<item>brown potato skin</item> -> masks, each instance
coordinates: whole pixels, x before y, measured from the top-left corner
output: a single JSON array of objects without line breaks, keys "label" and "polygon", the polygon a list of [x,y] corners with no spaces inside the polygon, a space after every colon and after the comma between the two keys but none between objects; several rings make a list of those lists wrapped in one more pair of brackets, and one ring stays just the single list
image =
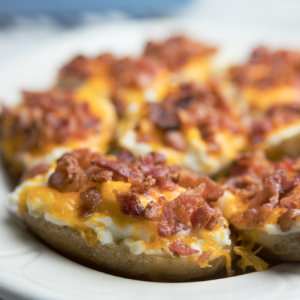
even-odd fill
[{"label": "brown potato skin", "polygon": [[225,268],[226,259],[223,255],[211,262],[212,267],[201,268],[196,262],[171,258],[165,258],[142,254],[140,255],[134,255],[125,249],[113,244],[102,245],[99,241],[95,247],[89,247],[78,231],[66,226],[59,226],[49,222],[42,218],[36,218],[28,214],[28,212],[24,212],[24,219],[29,228],[40,238],[50,246],[65,256],[88,267],[114,275],[134,279],[150,281],[169,282],[182,282],[200,279],[210,276]]},{"label": "brown potato skin", "polygon": [[[256,242],[264,247],[259,253],[259,255],[276,260],[283,261],[300,261],[300,233],[293,233],[286,235],[269,235],[268,233],[261,231],[255,238]],[[245,232],[243,232],[246,237],[251,240],[251,233],[250,235]]]},{"label": "brown potato skin", "polygon": [[299,156],[300,150],[300,133],[296,135],[287,139],[282,140],[279,144],[275,145],[272,146],[266,149],[267,158],[273,161],[282,159],[286,155],[292,158],[296,158]]}]

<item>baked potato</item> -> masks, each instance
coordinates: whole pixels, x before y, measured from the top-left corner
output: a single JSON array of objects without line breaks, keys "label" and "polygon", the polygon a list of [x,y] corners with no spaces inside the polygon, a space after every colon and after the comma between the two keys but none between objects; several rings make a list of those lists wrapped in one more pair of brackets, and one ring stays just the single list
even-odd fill
[{"label": "baked potato", "polygon": [[218,205],[223,211],[224,215],[240,234],[240,238],[244,241],[248,241],[256,243],[262,247],[261,254],[269,258],[284,261],[296,261],[300,260],[300,252],[299,248],[300,238],[300,159],[293,160],[289,158],[285,158],[280,161],[274,162],[267,160],[263,152],[257,152],[253,154],[245,154],[238,159],[235,166],[231,171],[230,177],[223,181],[223,188],[227,189],[224,194],[218,201]]},{"label": "baked potato", "polygon": [[[66,154],[57,161],[46,174],[27,179],[10,195],[10,203],[18,208],[19,213],[32,231],[53,248],[70,258],[96,269],[124,277],[144,280],[165,281],[187,281],[209,276],[225,268],[230,271],[231,258],[230,253],[231,240],[228,225],[219,208],[213,208],[210,202],[215,202],[222,193],[217,184],[208,178],[181,170],[174,166],[166,167],[164,158],[156,153],[141,157],[139,161],[135,161],[131,153],[124,150],[117,158],[105,156],[83,149]],[[192,177],[192,186],[188,184]]]},{"label": "baked potato", "polygon": [[118,127],[118,143],[121,148],[129,150],[137,157],[148,153],[152,151],[157,151],[163,154],[167,159],[169,164],[177,164],[185,168],[201,174],[212,175],[217,173],[230,164],[237,154],[244,150],[247,144],[247,130],[242,118],[235,110],[233,106],[219,93],[218,87],[214,84],[204,86],[194,83],[183,83],[173,87],[167,96],[159,102],[155,103],[149,103],[143,115],[137,120],[127,119],[120,123]]},{"label": "baked potato", "polygon": [[300,125],[299,121],[300,101],[300,91],[298,81],[300,73],[300,52],[288,50],[272,50],[262,46],[253,50],[247,62],[243,64],[230,67],[225,77],[225,94],[229,93],[232,98],[236,100],[236,104],[244,113],[252,118],[251,124],[249,148],[264,150],[270,159],[274,160],[279,159],[284,155],[288,155],[296,158],[300,152],[299,142],[300,136]]},{"label": "baked potato", "polygon": [[159,61],[165,65],[169,71],[173,73],[172,80],[176,82],[189,82],[206,83],[211,79],[212,73],[212,61],[217,52],[217,48],[191,39],[185,36],[174,36],[162,41],[150,41],[147,43],[143,53],[144,56],[153,58]]},{"label": "baked potato", "polygon": [[17,177],[27,168],[41,163],[47,164],[51,164],[64,153],[79,147],[90,147],[104,153],[108,150],[109,144],[114,134],[114,128],[116,124],[116,114],[113,105],[106,99],[101,99],[94,93],[83,87],[75,93],[56,89],[45,92],[23,92],[23,101],[18,105],[11,108],[7,107],[3,107],[0,117],[0,137],[1,150],[4,161],[9,167],[8,169]]}]

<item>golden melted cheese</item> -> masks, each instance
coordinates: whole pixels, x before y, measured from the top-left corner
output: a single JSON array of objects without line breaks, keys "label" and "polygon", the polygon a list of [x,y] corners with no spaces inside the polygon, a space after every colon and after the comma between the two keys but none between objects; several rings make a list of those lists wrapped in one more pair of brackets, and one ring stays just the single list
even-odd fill
[{"label": "golden melted cheese", "polygon": [[236,246],[234,247],[234,251],[237,255],[241,256],[241,258],[237,263],[237,264],[243,271],[245,273],[247,266],[252,267],[257,271],[263,271],[267,269],[269,265],[264,261],[260,258],[255,255],[263,248],[261,247],[259,248],[255,251],[252,250],[255,244],[255,242],[253,242],[248,244],[240,246]]},{"label": "golden melted cheese", "polygon": [[282,86],[273,87],[269,89],[263,90],[253,87],[245,88],[242,92],[242,98],[246,99],[252,109],[263,110],[267,109],[271,106],[275,104],[288,104],[298,100],[300,102],[300,93],[298,89],[292,86],[284,85],[280,85]]}]

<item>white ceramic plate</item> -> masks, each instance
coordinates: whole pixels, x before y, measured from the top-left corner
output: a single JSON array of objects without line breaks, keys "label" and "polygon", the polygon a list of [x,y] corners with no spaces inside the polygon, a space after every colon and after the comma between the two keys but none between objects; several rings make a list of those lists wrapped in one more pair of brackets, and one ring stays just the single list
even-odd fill
[{"label": "white ceramic plate", "polygon": [[[264,272],[211,281],[175,284],[142,282],[120,278],[95,271],[77,264],[57,254],[36,240],[21,226],[14,219],[5,208],[5,202],[9,188],[2,169],[0,175],[0,296],[4,299],[116,299],[120,300],[151,299],[171,299],[175,300],[188,299],[237,299],[241,300],[260,299],[300,299],[300,288],[299,284],[300,264],[296,263],[279,265]],[[273,46],[300,47],[300,40],[297,36],[284,32],[274,32],[267,30],[254,31],[234,28],[222,28],[189,20],[182,20],[130,22],[109,24],[105,26],[95,27],[63,36],[20,55],[0,65],[0,98],[7,104],[12,104],[17,101],[21,89],[45,89],[53,84],[56,73],[59,67],[73,55],[80,53],[91,55],[104,51],[112,51],[118,54],[137,55],[148,38],[160,38],[176,33],[186,33],[222,47],[222,54],[219,61],[220,64],[242,59],[255,46],[262,43],[269,44]]]}]

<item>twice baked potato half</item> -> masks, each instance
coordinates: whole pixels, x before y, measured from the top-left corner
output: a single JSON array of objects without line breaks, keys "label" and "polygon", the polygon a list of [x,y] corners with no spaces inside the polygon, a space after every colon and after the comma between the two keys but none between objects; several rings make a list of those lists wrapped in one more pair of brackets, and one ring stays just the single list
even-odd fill
[{"label": "twice baked potato half", "polygon": [[162,41],[150,41],[147,43],[143,53],[144,56],[153,58],[159,61],[166,66],[167,69],[173,74],[172,79],[178,82],[188,82],[207,83],[211,78],[213,72],[212,69],[212,61],[217,52],[217,48],[189,38],[185,36],[174,36]]},{"label": "twice baked potato half", "polygon": [[[180,170],[176,166],[166,167],[164,158],[156,153],[141,157],[139,161],[135,161],[132,155],[126,150],[117,157],[106,157],[88,150],[78,150],[61,157],[47,173],[25,180],[10,196],[10,203],[17,208],[29,228],[54,249],[72,259],[96,269],[120,276],[144,280],[165,281],[185,281],[197,279],[212,275],[226,267],[229,272],[231,263],[230,248],[231,243],[228,225],[219,208],[213,208],[210,203],[216,201],[223,193],[215,182],[206,177],[201,177],[195,174]],[[192,177],[193,185],[187,185]]]},{"label": "twice baked potato half", "polygon": [[76,92],[64,91],[57,89],[44,92],[23,92],[23,99],[21,103],[14,107],[3,107],[0,116],[0,142],[2,154],[5,162],[9,167],[9,171],[17,176],[29,167],[42,163],[50,165],[64,153],[80,147],[89,147],[102,153],[108,150],[110,141],[113,137],[116,123],[116,113],[112,104],[106,98],[100,98],[94,93],[84,87]]},{"label": "twice baked potato half", "polygon": [[244,64],[236,65],[229,68],[226,77],[226,82],[232,97],[237,100],[240,107],[246,108],[249,113],[255,117],[259,116],[268,108],[275,104],[288,104],[296,101],[300,102],[300,91],[298,82],[300,59],[300,52],[289,50],[274,50],[261,46],[253,50],[248,59]]},{"label": "twice baked potato half", "polygon": [[285,158],[277,162],[270,162],[261,151],[254,154],[244,155],[236,161],[236,166],[232,169],[231,174],[223,183],[223,187],[227,189],[223,196],[218,201],[219,206],[232,225],[239,231],[242,240],[259,244],[262,248],[261,253],[270,258],[285,261],[296,261],[300,260],[300,190],[300,163],[299,159],[294,160]]},{"label": "twice baked potato half", "polygon": [[213,84],[206,86],[199,85],[195,83],[183,83],[174,87],[164,99],[156,103],[148,103],[143,115],[138,120],[127,119],[119,124],[118,129],[118,143],[121,148],[125,148],[132,152],[136,157],[155,151],[159,152],[167,158],[168,164],[177,164],[184,168],[206,175],[212,175],[217,173],[230,164],[237,154],[244,150],[247,144],[247,130],[242,118],[235,110],[231,103],[220,94],[217,86]]},{"label": "twice baked potato half", "polygon": [[280,159],[284,155],[288,155],[296,158],[300,152],[300,125],[299,121],[300,101],[300,91],[298,80],[300,73],[300,52],[288,50],[272,50],[262,46],[253,50],[247,62],[239,65],[233,66],[228,70],[225,81],[227,86],[227,91],[236,102],[236,104],[244,113],[252,118],[249,148],[264,150],[271,160]]}]

